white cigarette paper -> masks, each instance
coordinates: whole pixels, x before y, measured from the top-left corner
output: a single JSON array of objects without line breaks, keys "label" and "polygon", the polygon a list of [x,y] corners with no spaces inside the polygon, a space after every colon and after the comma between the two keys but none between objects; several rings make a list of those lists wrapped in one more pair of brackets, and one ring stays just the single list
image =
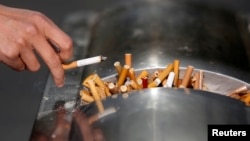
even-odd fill
[{"label": "white cigarette paper", "polygon": [[172,87],[174,79],[175,73],[174,72],[170,72],[166,83],[164,86],[165,87]]},{"label": "white cigarette paper", "polygon": [[82,59],[77,61],[77,66],[79,67],[92,64],[98,63],[106,59],[106,57],[101,56],[97,56],[95,57],[91,57],[86,59]]}]

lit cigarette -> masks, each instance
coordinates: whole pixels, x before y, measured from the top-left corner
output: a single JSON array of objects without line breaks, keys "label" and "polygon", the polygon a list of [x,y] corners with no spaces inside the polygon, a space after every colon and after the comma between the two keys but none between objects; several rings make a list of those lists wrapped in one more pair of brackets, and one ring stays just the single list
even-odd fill
[{"label": "lit cigarette", "polygon": [[128,70],[129,70],[129,66],[128,65],[124,65],[123,69],[122,67],[121,75],[119,77],[117,84],[119,86],[123,85],[124,82],[127,76]]},{"label": "lit cigarette", "polygon": [[127,66],[132,67],[132,54],[130,53],[126,53],[125,56],[125,65],[129,65]]},{"label": "lit cigarette", "polygon": [[174,73],[175,75],[174,80],[174,84],[173,82],[174,87],[178,87],[179,73],[179,69],[180,61],[178,60],[174,60]]},{"label": "lit cigarette", "polygon": [[187,87],[189,82],[194,68],[192,67],[194,66],[187,66],[187,68],[185,72],[184,76],[182,80],[182,82],[179,87],[180,88],[186,88]]},{"label": "lit cigarette", "polygon": [[101,56],[102,55],[88,58],[75,61],[72,62],[68,64],[62,64],[62,67],[66,70],[75,68],[84,66],[93,64],[102,62],[103,61],[107,59],[107,57]]},{"label": "lit cigarette", "polygon": [[169,74],[166,82],[164,86],[163,84],[163,87],[172,87],[175,76],[175,73],[174,72],[170,72]]}]

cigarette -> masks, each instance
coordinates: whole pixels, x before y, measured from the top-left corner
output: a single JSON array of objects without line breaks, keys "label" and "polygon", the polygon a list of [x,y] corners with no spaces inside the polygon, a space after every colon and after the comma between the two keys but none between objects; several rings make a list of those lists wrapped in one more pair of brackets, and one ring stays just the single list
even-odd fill
[{"label": "cigarette", "polygon": [[102,87],[96,87],[96,89],[101,99],[106,99],[105,89]]},{"label": "cigarette", "polygon": [[82,85],[88,88],[89,88],[88,80],[89,82],[89,80],[93,80],[95,76],[95,74],[93,74],[89,75],[87,78],[86,77],[82,83]]},{"label": "cigarette", "polygon": [[98,107],[99,112],[103,112],[104,111],[104,107],[101,101],[101,99],[96,88],[95,83],[93,80],[89,80],[88,83],[90,87],[90,90],[93,96],[95,101],[96,101],[97,109]]},{"label": "cigarette", "polygon": [[135,90],[137,90],[138,89],[138,85],[134,80],[130,80],[129,83],[130,86]]},{"label": "cigarette", "polygon": [[129,68],[129,66],[128,65],[124,65],[123,69],[122,67],[121,75],[120,75],[118,80],[117,85],[120,86],[124,83],[125,79],[126,79]]},{"label": "cigarette", "polygon": [[162,86],[164,87],[172,87],[175,76],[175,73],[174,72],[170,72],[165,84],[165,85]]},{"label": "cigarette", "polygon": [[200,77],[199,73],[195,73],[194,78],[195,79],[194,82],[195,80],[193,88],[198,90],[199,88],[200,90],[200,84],[199,86],[200,81]]},{"label": "cigarette", "polygon": [[148,71],[145,70],[141,71],[141,72],[137,78],[137,82],[139,80],[141,80],[141,78],[148,77],[149,74]]},{"label": "cigarette", "polygon": [[128,92],[128,87],[126,85],[122,85],[121,87],[120,85],[120,92],[124,93],[127,92]]},{"label": "cigarette", "polygon": [[187,87],[190,80],[190,78],[192,74],[193,70],[193,66],[187,66],[187,68],[185,72],[184,76],[182,80],[182,82],[179,87],[180,88],[186,88]]},{"label": "cigarette", "polygon": [[146,77],[142,78],[142,88],[148,88],[148,79],[149,78]]},{"label": "cigarette", "polygon": [[101,55],[97,56],[88,58],[75,61],[72,62],[68,64],[62,64],[62,67],[66,70],[75,68],[84,66],[93,64],[98,63],[99,63],[106,60],[107,58],[107,57]]},{"label": "cigarette", "polygon": [[125,56],[125,65],[129,65],[127,66],[132,67],[132,54],[130,53],[126,53]]},{"label": "cigarette", "polygon": [[168,75],[173,69],[173,64],[171,64],[167,65],[167,66],[159,76],[160,77],[158,77],[152,82],[148,85],[148,88],[152,88],[158,86]]},{"label": "cigarette", "polygon": [[109,91],[113,94],[115,94],[119,92],[118,88],[115,84],[110,82],[109,84],[108,82],[108,87]]},{"label": "cigarette", "polygon": [[86,102],[90,103],[94,101],[94,98],[91,96],[89,94],[86,90],[81,90],[80,93],[81,99]]},{"label": "cigarette", "polygon": [[117,72],[118,76],[119,76],[122,70],[122,67],[119,61],[116,61],[114,64],[114,66]]},{"label": "cigarette", "polygon": [[174,73],[175,75],[174,80],[174,84],[173,82],[174,87],[178,87],[179,71],[179,69],[180,61],[178,60],[174,60]]},{"label": "cigarette", "polygon": [[235,94],[240,94],[238,93],[246,92],[248,90],[247,86],[243,85],[244,86],[241,86],[233,90],[229,93],[226,95],[229,96]]},{"label": "cigarette", "polygon": [[106,96],[111,96],[111,94],[106,86],[99,76],[100,75],[94,74],[94,80],[97,85],[103,88],[104,88]]},{"label": "cigarette", "polygon": [[128,77],[129,75],[130,80],[134,80],[136,83],[136,80],[134,68],[130,68],[128,72]]},{"label": "cigarette", "polygon": [[199,72],[199,85],[198,89],[203,90],[203,83],[204,73],[201,69]]}]

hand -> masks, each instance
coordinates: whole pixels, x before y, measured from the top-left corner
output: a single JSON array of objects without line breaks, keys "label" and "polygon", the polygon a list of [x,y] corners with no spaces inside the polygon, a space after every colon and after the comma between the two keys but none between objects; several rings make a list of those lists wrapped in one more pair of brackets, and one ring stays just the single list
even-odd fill
[{"label": "hand", "polygon": [[[61,30],[48,18],[41,13],[34,11],[22,9],[12,8],[1,5],[0,6],[0,61],[4,63],[15,70],[21,71],[26,69],[30,71],[36,71],[40,69],[40,64],[36,56],[35,52],[39,54],[44,61],[52,74],[55,84],[59,87],[64,86],[64,71],[62,67],[62,62],[68,60],[72,55],[73,50],[72,47],[72,39]],[[54,44],[56,46],[60,49],[59,53],[54,50],[50,43]]]}]

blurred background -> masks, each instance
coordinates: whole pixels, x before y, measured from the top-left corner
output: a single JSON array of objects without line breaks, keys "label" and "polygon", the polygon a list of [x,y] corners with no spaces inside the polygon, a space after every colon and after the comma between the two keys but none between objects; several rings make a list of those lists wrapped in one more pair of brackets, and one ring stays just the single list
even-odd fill
[{"label": "blurred background", "polygon": [[[18,72],[14,71],[3,64],[0,64],[0,132],[0,140],[3,141],[25,141],[29,140],[30,135],[32,131],[33,125],[37,115],[41,101],[47,81],[49,74],[49,72],[47,68],[41,60],[42,67],[39,71],[34,73],[28,72]],[[13,0],[1,0],[0,4],[6,5],[7,6],[20,8],[29,9],[42,12],[43,13],[50,18],[61,28],[65,17],[74,12],[79,11],[93,11],[103,9],[123,0],[107,0],[103,1],[93,0],[55,0],[51,1],[37,0],[36,1],[32,0],[19,1]],[[202,0],[189,0],[200,3],[204,3],[210,5],[222,6],[233,11],[243,13],[247,15],[250,14],[250,0]]]}]

